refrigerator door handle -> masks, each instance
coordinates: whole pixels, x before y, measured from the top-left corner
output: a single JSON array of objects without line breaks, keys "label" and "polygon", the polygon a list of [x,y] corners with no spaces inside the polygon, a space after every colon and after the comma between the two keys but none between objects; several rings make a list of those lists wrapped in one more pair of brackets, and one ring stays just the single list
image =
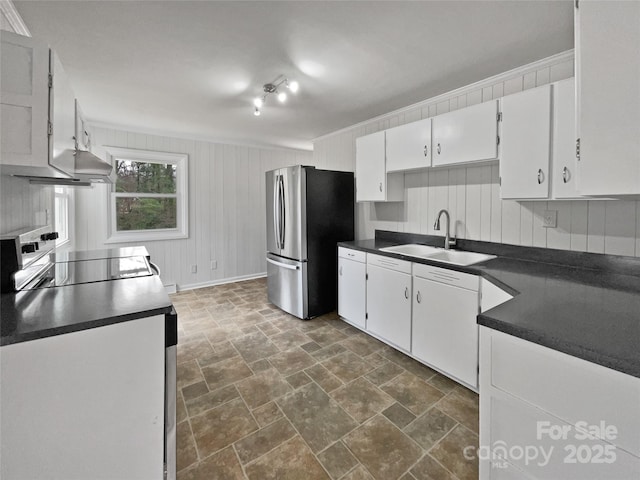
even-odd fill
[{"label": "refrigerator door handle", "polygon": [[280,248],[283,249],[285,248],[285,235],[286,221],[285,223],[286,216],[285,199],[284,176],[280,174],[279,179],[279,186],[280,198],[279,202],[280,212],[279,211],[280,219],[279,217],[280,224],[279,228],[280,240]]},{"label": "refrigerator door handle", "polygon": [[280,211],[279,202],[279,182],[280,176],[276,175],[274,178],[274,184],[273,207],[273,215],[274,233],[275,241],[277,248],[281,248],[280,245],[280,239],[279,226],[280,222],[279,215]]},{"label": "refrigerator door handle", "polygon": [[300,270],[300,266],[296,265],[291,265],[279,262],[276,261],[269,258],[266,258],[267,262],[279,267],[291,270]]}]

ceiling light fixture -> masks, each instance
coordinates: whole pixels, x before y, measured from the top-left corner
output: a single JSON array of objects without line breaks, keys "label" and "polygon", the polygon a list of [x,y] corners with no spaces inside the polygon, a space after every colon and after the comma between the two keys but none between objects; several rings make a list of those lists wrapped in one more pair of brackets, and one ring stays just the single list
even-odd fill
[{"label": "ceiling light fixture", "polygon": [[295,94],[299,89],[299,85],[297,81],[291,81],[283,75],[279,75],[273,82],[265,84],[263,86],[264,95],[261,97],[257,97],[253,100],[254,110],[254,115],[259,116],[268,96],[271,94],[275,94],[279,101],[283,104],[287,99],[287,92],[281,89],[284,85],[290,92]]}]

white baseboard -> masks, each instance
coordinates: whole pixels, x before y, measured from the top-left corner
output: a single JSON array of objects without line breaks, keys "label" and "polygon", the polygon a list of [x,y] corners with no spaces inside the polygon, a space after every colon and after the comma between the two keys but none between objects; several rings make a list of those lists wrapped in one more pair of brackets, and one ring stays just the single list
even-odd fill
[{"label": "white baseboard", "polygon": [[225,284],[238,282],[250,280],[266,277],[266,272],[262,272],[264,273],[253,274],[222,279],[203,282],[191,284],[179,285],[177,287],[177,291],[181,291],[197,289],[212,286]]}]

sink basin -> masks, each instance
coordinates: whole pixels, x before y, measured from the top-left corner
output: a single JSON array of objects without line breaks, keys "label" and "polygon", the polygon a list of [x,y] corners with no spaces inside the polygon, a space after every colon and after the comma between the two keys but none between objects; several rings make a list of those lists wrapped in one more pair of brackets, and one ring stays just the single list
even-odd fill
[{"label": "sink basin", "polygon": [[380,248],[381,251],[395,253],[427,259],[440,262],[462,266],[467,266],[472,265],[495,258],[497,256],[473,252],[453,250],[446,250],[442,248],[435,247],[418,244],[405,244],[395,246]]},{"label": "sink basin", "polygon": [[424,245],[416,244],[404,244],[395,246],[380,248],[381,251],[383,251],[424,258],[432,254],[442,251],[442,249],[434,247]]},{"label": "sink basin", "polygon": [[462,266],[467,266],[475,264],[495,258],[497,256],[473,252],[449,250],[440,250],[440,251],[425,257],[430,260]]}]

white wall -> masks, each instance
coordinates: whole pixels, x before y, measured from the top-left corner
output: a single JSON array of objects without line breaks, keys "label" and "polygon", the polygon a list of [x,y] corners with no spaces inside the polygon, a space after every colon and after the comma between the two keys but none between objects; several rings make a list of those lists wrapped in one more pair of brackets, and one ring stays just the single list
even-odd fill
[{"label": "white wall", "polygon": [[[127,245],[144,244],[150,252],[153,262],[161,266],[163,283],[175,283],[181,288],[261,274],[266,271],[265,255],[266,241],[265,227],[266,217],[265,208],[264,173],[269,170],[290,165],[312,163],[312,152],[287,149],[273,149],[238,146],[136,133],[104,128],[93,128],[94,153],[103,156],[102,146],[113,146],[189,154],[189,238],[182,240],[152,241],[106,245],[109,186],[76,189],[75,248],[81,250]],[[191,265],[197,265],[197,274],[191,274]],[[217,261],[217,269],[211,270],[211,261]]]},{"label": "white wall", "polygon": [[[497,161],[490,164],[444,169],[429,169],[414,173],[405,173],[405,201],[401,203],[359,203],[356,212],[357,224],[356,235],[358,239],[372,238],[376,229],[439,235],[433,228],[436,213],[443,208],[448,209],[456,223],[456,235],[463,238],[528,246],[533,246],[633,256],[640,256],[640,201],[564,201],[520,202],[499,199],[498,171]],[[360,136],[468,106],[573,76],[573,55],[569,52],[520,68],[455,91],[388,114],[320,138],[314,142],[314,162],[322,162],[329,158],[340,162],[351,171],[355,171],[355,139]],[[546,209],[558,210],[558,228],[542,228],[542,213]]]}]

